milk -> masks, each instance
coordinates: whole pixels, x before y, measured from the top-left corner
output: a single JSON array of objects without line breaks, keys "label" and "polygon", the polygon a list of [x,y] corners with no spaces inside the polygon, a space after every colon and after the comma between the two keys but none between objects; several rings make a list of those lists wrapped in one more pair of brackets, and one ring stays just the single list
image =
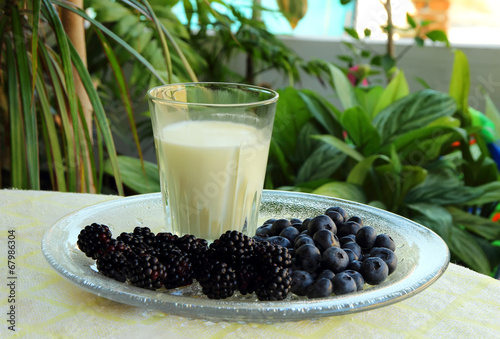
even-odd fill
[{"label": "milk", "polygon": [[180,234],[192,234],[210,241],[216,239],[227,230],[242,230],[245,225],[254,232],[257,221],[257,213],[266,170],[270,138],[269,134],[247,125],[223,121],[187,121],[171,124],[162,129],[157,142],[162,180],[166,185],[167,198],[169,206],[170,220],[174,232]]}]

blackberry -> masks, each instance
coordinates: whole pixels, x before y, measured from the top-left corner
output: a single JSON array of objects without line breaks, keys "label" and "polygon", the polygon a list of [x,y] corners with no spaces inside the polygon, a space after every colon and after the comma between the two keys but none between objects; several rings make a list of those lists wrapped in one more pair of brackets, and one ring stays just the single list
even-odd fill
[{"label": "blackberry", "polygon": [[202,250],[207,248],[208,246],[208,242],[204,239],[195,237],[194,235],[184,235],[173,240],[173,243],[177,246],[183,251],[189,254],[196,251],[201,249]]},{"label": "blackberry", "polygon": [[117,251],[110,251],[98,257],[96,261],[97,270],[104,275],[120,282],[126,282],[126,270],[128,262],[123,252]]},{"label": "blackberry", "polygon": [[129,264],[126,269],[126,275],[127,279],[132,285],[143,288],[154,290],[161,288],[166,277],[165,267],[159,260],[157,257],[146,254],[139,255],[132,253],[128,258]]},{"label": "blackberry", "polygon": [[216,260],[206,266],[199,280],[203,293],[211,299],[224,299],[233,295],[237,288],[236,272],[226,263]]},{"label": "blackberry", "polygon": [[253,293],[256,289],[262,279],[257,269],[257,266],[253,263],[248,263],[243,265],[236,270],[237,285],[237,289],[244,295]]},{"label": "blackberry", "polygon": [[287,297],[289,292],[290,292],[292,279],[291,274],[291,269],[278,266],[273,266],[263,272],[263,281],[259,283],[257,287],[255,292],[259,300],[263,301],[268,300],[283,300]]},{"label": "blackberry", "polygon": [[235,267],[237,267],[245,263],[253,256],[255,244],[254,240],[241,232],[235,231],[227,231],[211,244],[210,248],[214,250],[215,256],[221,260]]},{"label": "blackberry", "polygon": [[158,257],[164,266],[166,275],[164,281],[163,281],[165,288],[170,289],[192,284],[193,280],[193,266],[187,254],[174,246],[173,246],[171,250],[166,250],[160,253]]},{"label": "blackberry", "polygon": [[117,240],[122,242],[128,245],[132,251],[133,251],[137,254],[146,254],[154,247],[154,243],[149,236],[145,240],[145,237],[141,234],[122,232],[117,238]]},{"label": "blackberry", "polygon": [[110,230],[108,226],[95,223],[90,224],[92,225],[88,225],[83,229],[81,230],[78,236],[77,244],[80,250],[85,253],[86,256],[91,258],[96,259],[96,254],[98,250],[112,239],[112,235]]},{"label": "blackberry", "polygon": [[111,240],[97,250],[95,254],[96,259],[97,259],[102,256],[115,252],[127,253],[132,251],[130,247],[126,244],[123,242],[116,239],[109,239]]},{"label": "blackberry", "polygon": [[260,242],[255,248],[255,257],[257,258],[258,264],[261,264],[264,269],[269,268],[276,266],[287,268],[291,267],[292,262],[292,258],[287,248],[277,245],[273,245],[268,242]]},{"label": "blackberry", "polygon": [[155,242],[156,244],[165,243],[173,243],[179,238],[178,236],[168,232],[159,232],[161,233],[157,233],[155,237]]}]

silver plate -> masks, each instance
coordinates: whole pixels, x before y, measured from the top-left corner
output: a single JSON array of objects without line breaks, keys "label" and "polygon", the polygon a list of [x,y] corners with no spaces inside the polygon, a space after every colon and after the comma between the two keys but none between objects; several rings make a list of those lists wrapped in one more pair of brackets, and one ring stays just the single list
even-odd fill
[{"label": "silver plate", "polygon": [[287,300],[267,302],[259,301],[253,296],[236,295],[226,300],[212,300],[205,297],[196,283],[188,287],[165,291],[149,291],[110,279],[96,272],[94,261],[86,257],[77,247],[76,243],[78,234],[83,227],[94,222],[108,225],[116,238],[122,231],[131,232],[135,226],[148,226],[155,232],[164,231],[164,214],[160,193],[132,196],[98,204],[80,210],[59,220],[45,235],[42,244],[42,250],[49,263],[56,271],[76,285],[94,294],[125,304],[163,311],[170,314],[216,321],[265,322],[292,321],[338,315],[374,309],[394,303],[415,295],[436,281],[445,271],[449,262],[449,250],[441,238],[425,227],[397,215],[363,204],[327,197],[301,193],[264,190],[260,212],[260,221],[272,218],[296,218],[303,219],[321,214],[330,206],[339,206],[344,208],[349,216],[357,215],[364,219],[364,225],[371,225],[380,233],[388,233],[397,243],[398,268],[385,282],[375,286],[366,285],[364,290],[350,294],[319,299],[309,299],[292,295]]}]

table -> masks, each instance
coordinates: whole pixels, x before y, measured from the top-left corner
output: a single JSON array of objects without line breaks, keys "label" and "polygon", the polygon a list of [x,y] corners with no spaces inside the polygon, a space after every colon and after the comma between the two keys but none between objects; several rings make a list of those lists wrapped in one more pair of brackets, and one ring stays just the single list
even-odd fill
[{"label": "table", "polygon": [[[484,338],[500,338],[500,281],[451,263],[445,273],[431,286],[415,296],[390,306],[364,312],[302,321],[267,324],[220,322],[216,323],[197,319],[189,319],[156,311],[124,305],[84,291],[63,278],[50,267],[41,251],[41,241],[44,234],[57,220],[74,211],[93,204],[120,198],[119,196],[4,189],[0,191],[0,251],[2,255],[1,280],[0,285],[2,324],[0,336],[15,335],[25,338],[157,338],[316,338],[346,337],[393,338],[407,337]],[[8,263],[8,249],[15,246],[15,259]],[[10,273],[8,264],[16,265]]]}]

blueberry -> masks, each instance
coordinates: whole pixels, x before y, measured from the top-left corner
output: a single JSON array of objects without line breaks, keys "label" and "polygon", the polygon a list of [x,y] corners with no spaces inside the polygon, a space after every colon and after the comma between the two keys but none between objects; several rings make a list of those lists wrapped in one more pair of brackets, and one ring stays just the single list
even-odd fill
[{"label": "blueberry", "polygon": [[308,232],[310,235],[314,235],[317,231],[324,229],[331,231],[335,234],[336,232],[336,226],[330,217],[329,217],[325,215],[320,215],[315,217],[308,222]]},{"label": "blueberry", "polygon": [[308,272],[301,270],[294,270],[291,275],[292,282],[291,283],[291,292],[295,294],[300,296],[304,296],[307,294],[307,290],[314,282],[312,275]]},{"label": "blueberry", "polygon": [[302,220],[301,220],[297,218],[292,218],[291,220],[290,218],[290,223],[293,224],[302,224]]},{"label": "blueberry", "polygon": [[265,224],[257,228],[256,233],[256,235],[271,235],[271,228],[272,224]]},{"label": "blueberry", "polygon": [[358,216],[354,216],[350,217],[347,221],[351,221],[355,222],[360,225],[363,226],[363,222],[362,218],[361,218]]},{"label": "blueberry", "polygon": [[275,235],[276,236],[280,234],[282,230],[286,228],[291,226],[291,222],[289,220],[285,219],[278,219],[272,223],[271,230],[271,235]]},{"label": "blueberry", "polygon": [[361,259],[363,255],[363,253],[361,247],[355,242],[349,242],[347,243],[346,243],[342,246],[340,246],[344,249],[349,249],[353,251],[359,259]]},{"label": "blueberry", "polygon": [[342,224],[337,227],[337,237],[341,237],[345,236],[349,234],[354,234],[354,235],[361,229],[361,225],[358,224],[352,221],[345,222],[347,223]]},{"label": "blueberry", "polygon": [[305,244],[298,248],[297,248],[295,252],[296,266],[310,273],[316,271],[320,264],[321,260],[321,254],[319,250],[313,245]]},{"label": "blueberry", "polygon": [[363,289],[364,285],[365,282],[363,277],[359,272],[354,270],[349,270],[347,269],[343,272],[349,274],[354,280],[356,282],[357,290],[359,291]]},{"label": "blueberry", "polygon": [[267,235],[256,235],[251,238],[255,239],[253,240],[259,242],[268,241],[269,238],[271,238]]},{"label": "blueberry", "polygon": [[273,218],[266,220],[263,224],[263,225],[275,223],[274,222],[278,219]]},{"label": "blueberry", "polygon": [[330,247],[324,251],[321,257],[321,267],[325,269],[329,269],[335,273],[339,273],[345,269],[349,263],[349,258],[346,252],[342,249],[338,247]]},{"label": "blueberry", "polygon": [[327,249],[334,246],[336,247],[340,247],[338,240],[334,234],[331,231],[324,229],[316,232],[313,237],[314,242],[316,246],[320,251],[320,252],[324,252]]},{"label": "blueberry", "polygon": [[279,236],[287,238],[290,242],[292,245],[299,234],[299,231],[294,227],[287,227],[280,232]]},{"label": "blueberry", "polygon": [[266,239],[270,244],[282,246],[283,247],[292,248],[292,244],[287,238],[280,236],[272,236]]},{"label": "blueberry", "polygon": [[310,237],[311,236],[304,234],[300,234],[302,235],[297,236],[294,242],[294,248],[297,249],[303,245],[307,244],[314,245],[315,245],[314,239]]},{"label": "blueberry", "polygon": [[395,270],[397,266],[397,257],[395,253],[391,250],[387,248],[379,247],[374,247],[370,252],[370,257],[378,257],[380,258],[387,264],[388,268],[388,275],[392,274]]},{"label": "blueberry", "polygon": [[345,243],[350,242],[355,242],[355,235],[351,234],[344,236],[339,239],[340,244],[342,247]]},{"label": "blueberry", "polygon": [[329,207],[325,212],[326,215],[329,212],[336,212],[340,214],[343,218],[343,219],[347,219],[347,214],[345,210],[342,207],[336,206],[332,207]]},{"label": "blueberry", "polygon": [[357,286],[356,282],[351,275],[348,274],[344,272],[343,272],[336,275],[335,276],[332,283],[333,285],[333,292],[337,295],[341,295],[351,293],[356,291],[357,290]]},{"label": "blueberry", "polygon": [[329,279],[325,278],[321,278],[317,280],[311,285],[310,285],[307,291],[307,297],[310,298],[322,298],[330,296],[332,293],[332,287],[333,289],[332,283]]},{"label": "blueberry", "polygon": [[350,262],[348,266],[347,265],[346,270],[358,271],[359,273],[361,266],[362,262],[358,260],[357,260]]},{"label": "blueberry", "polygon": [[349,258],[349,264],[354,261],[357,261],[359,258],[352,250],[347,248],[343,248],[344,252],[345,251]]},{"label": "blueberry", "polygon": [[307,228],[304,228],[303,224],[301,223],[293,223],[292,226],[293,227],[297,229],[299,233],[300,233],[305,230],[307,230]]},{"label": "blueberry", "polygon": [[387,278],[389,269],[387,265],[381,258],[377,257],[370,257],[365,259],[362,263],[359,271],[362,275],[366,283],[372,285],[376,285],[381,283]]},{"label": "blueberry", "polygon": [[328,216],[333,220],[333,221],[336,225],[340,225],[340,224],[344,223],[345,220],[344,220],[343,216],[339,213],[335,211],[329,211],[324,214]]},{"label": "blueberry", "polygon": [[385,234],[379,234],[377,236],[374,244],[373,247],[382,247],[387,248],[393,251],[394,253],[396,250],[396,246],[394,241],[389,235]]},{"label": "blueberry", "polygon": [[308,224],[311,219],[312,221],[312,218],[307,218],[303,220],[302,225],[302,230],[307,230]]},{"label": "blueberry", "polygon": [[372,248],[375,242],[377,234],[376,230],[373,227],[369,226],[362,226],[356,234],[356,243],[358,243],[363,250],[367,250]]},{"label": "blueberry", "polygon": [[335,276],[335,272],[334,274],[333,271],[326,269],[325,269],[321,271],[318,276],[318,279],[322,278],[326,278],[332,281]]}]

